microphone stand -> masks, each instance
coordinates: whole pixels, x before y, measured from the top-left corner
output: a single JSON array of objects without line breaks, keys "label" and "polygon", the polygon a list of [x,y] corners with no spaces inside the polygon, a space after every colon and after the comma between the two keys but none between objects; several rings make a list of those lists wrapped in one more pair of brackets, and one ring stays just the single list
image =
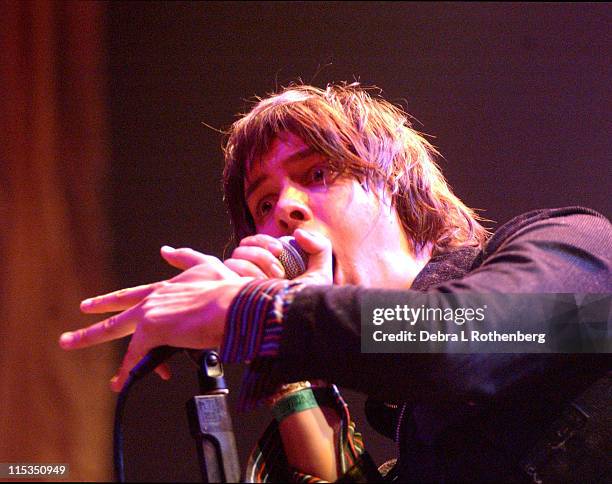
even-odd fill
[{"label": "microphone stand", "polygon": [[195,396],[187,402],[187,411],[191,435],[195,438],[197,456],[202,476],[202,482],[210,483],[240,482],[240,469],[233,427],[227,401],[228,390],[223,377],[223,369],[218,353],[213,350],[205,350],[198,361],[198,373],[201,395]]}]

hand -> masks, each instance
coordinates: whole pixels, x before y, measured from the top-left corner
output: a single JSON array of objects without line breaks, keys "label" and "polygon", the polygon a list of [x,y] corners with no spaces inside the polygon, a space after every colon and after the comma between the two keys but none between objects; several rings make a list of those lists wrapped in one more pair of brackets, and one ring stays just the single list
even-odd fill
[{"label": "hand", "polygon": [[236,273],[244,277],[248,276],[260,279],[277,278],[285,278],[285,272],[283,267],[278,258],[283,250],[282,243],[277,239],[265,234],[258,234],[246,237],[240,241],[239,246],[234,249],[230,258],[226,259],[224,263],[227,267]]},{"label": "hand", "polygon": [[[163,247],[162,256],[172,265],[185,271],[168,280],[121,290],[85,300],[81,304],[81,310],[86,313],[122,312],[88,327],[62,334],[59,345],[68,350],[92,346],[133,334],[119,372],[111,381],[112,390],[120,391],[130,371],[152,348],[163,345],[197,349],[217,347],[222,343],[226,312],[231,302],[242,286],[253,279],[240,276],[226,267],[219,259],[199,253],[190,249],[174,249]],[[166,367],[161,368],[162,375],[168,376]]]},{"label": "hand", "polygon": [[304,274],[294,279],[308,284],[327,285],[333,284],[333,262],[331,241],[326,237],[319,233],[307,231],[303,229],[297,229],[293,235],[296,241],[305,252],[309,254],[307,269]]},{"label": "hand", "polygon": [[[242,276],[247,276],[257,278],[285,278],[285,272],[278,258],[283,249],[281,242],[277,239],[265,234],[258,234],[242,239],[239,245],[233,252],[231,258],[224,261],[225,265],[233,271]],[[306,283],[328,285],[333,283],[331,242],[320,234],[297,228],[293,235],[300,246],[309,256],[308,267],[305,273],[296,279]]]}]

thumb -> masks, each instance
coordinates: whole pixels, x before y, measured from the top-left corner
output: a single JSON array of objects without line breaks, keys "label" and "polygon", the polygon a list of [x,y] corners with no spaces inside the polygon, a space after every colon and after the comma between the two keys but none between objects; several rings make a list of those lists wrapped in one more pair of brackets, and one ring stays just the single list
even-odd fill
[{"label": "thumb", "polygon": [[332,255],[332,248],[330,240],[321,234],[307,231],[303,229],[297,229],[293,235],[296,241],[305,252],[309,254],[307,269],[305,275],[316,275],[316,283],[321,284],[333,284]]}]

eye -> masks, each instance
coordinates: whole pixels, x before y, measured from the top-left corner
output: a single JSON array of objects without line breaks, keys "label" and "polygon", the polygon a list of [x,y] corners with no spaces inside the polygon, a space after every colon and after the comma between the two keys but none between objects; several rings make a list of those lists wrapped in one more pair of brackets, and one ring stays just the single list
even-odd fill
[{"label": "eye", "polygon": [[311,178],[312,178],[312,181],[317,182],[321,182],[325,181],[325,172],[323,168],[317,168],[313,170]]},{"label": "eye", "polygon": [[321,166],[314,166],[308,173],[307,177],[307,181],[312,184],[319,185],[326,185],[332,181],[332,172],[329,167]]},{"label": "eye", "polygon": [[256,217],[258,218],[262,218],[269,214],[271,211],[273,207],[273,205],[272,201],[268,198],[264,198],[257,204],[256,211]]}]

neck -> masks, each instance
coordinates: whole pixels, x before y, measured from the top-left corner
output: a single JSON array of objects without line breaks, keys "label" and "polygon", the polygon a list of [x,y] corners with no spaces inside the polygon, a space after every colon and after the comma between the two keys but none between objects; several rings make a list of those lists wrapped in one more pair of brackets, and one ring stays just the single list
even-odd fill
[{"label": "neck", "polygon": [[416,277],[430,260],[432,251],[431,243],[419,250],[414,250],[411,243],[409,247],[396,248],[385,251],[378,252],[375,256],[374,261],[374,269],[367,274],[363,274],[361,284],[367,287],[374,287],[394,289],[409,289]]}]

